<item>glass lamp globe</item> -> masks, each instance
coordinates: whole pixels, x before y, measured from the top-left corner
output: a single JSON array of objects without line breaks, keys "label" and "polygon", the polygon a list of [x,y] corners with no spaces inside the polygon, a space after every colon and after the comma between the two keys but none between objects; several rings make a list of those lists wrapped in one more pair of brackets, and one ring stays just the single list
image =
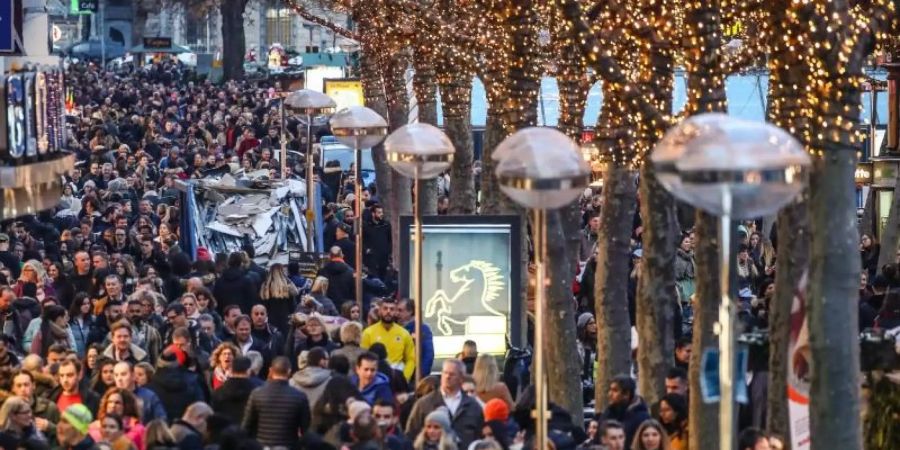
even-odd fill
[{"label": "glass lamp globe", "polygon": [[447,136],[438,128],[432,125],[423,123],[412,123],[399,128],[387,137],[384,143],[385,150],[389,164],[398,172],[408,178],[429,179],[436,177],[450,166],[455,152],[455,148]]},{"label": "glass lamp globe", "polygon": [[570,203],[579,197],[590,182],[590,168],[576,143],[564,134],[552,128],[533,127],[520,130],[501,142],[494,153],[501,155],[495,171],[501,190],[515,202],[530,209],[558,209]]},{"label": "glass lamp globe", "polygon": [[[729,214],[738,218],[751,218],[773,214],[794,199],[802,189],[811,160],[800,143],[784,130],[770,124],[741,120],[724,114],[710,113],[691,117],[668,131],[650,156],[662,185],[678,198],[715,215]],[[724,201],[727,194],[731,199],[730,211],[725,211]]]},{"label": "glass lamp globe", "polygon": [[332,98],[322,93],[307,89],[290,92],[285,99],[285,107],[291,110],[310,115],[328,114],[333,112],[336,108],[336,104]]},{"label": "glass lamp globe", "polygon": [[382,141],[387,133],[387,123],[384,118],[370,108],[359,106],[351,106],[338,111],[329,119],[333,135],[342,143],[357,149],[374,147]]}]

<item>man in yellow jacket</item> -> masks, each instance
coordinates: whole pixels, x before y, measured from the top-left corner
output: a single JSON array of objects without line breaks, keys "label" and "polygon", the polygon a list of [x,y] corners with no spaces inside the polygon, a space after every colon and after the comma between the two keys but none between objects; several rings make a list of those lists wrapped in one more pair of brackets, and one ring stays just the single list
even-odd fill
[{"label": "man in yellow jacket", "polygon": [[400,325],[395,323],[396,304],[393,299],[383,299],[379,307],[380,321],[366,328],[363,332],[361,342],[361,347],[367,349],[377,342],[384,345],[387,351],[387,360],[392,367],[398,370],[402,370],[406,379],[410,379],[415,372],[415,352],[413,340],[409,332]]}]

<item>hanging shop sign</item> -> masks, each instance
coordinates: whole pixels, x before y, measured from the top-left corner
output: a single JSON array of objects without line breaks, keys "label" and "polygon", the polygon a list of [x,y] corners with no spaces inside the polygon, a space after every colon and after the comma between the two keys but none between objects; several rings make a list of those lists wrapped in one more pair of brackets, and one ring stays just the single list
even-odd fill
[{"label": "hanging shop sign", "polygon": [[861,185],[868,185],[872,183],[873,177],[873,163],[858,163],[855,172],[855,180],[856,184]]},{"label": "hanging shop sign", "polygon": [[324,93],[332,98],[335,102],[337,106],[337,110],[352,106],[364,106],[365,101],[361,81],[358,79],[324,79]]},{"label": "hanging shop sign", "polygon": [[898,172],[898,161],[894,160],[884,160],[880,161],[875,161],[873,165],[873,184],[882,187],[892,187],[895,185]]},{"label": "hanging shop sign", "polygon": [[18,1],[5,1],[0,3],[0,54],[17,54],[21,49],[15,44],[21,34],[23,20],[22,7],[22,2]]},{"label": "hanging shop sign", "polygon": [[[477,342],[479,351],[500,356],[507,350],[507,337],[513,346],[519,345],[521,318],[524,313],[520,293],[520,224],[518,216],[427,216],[423,220],[423,234],[422,301],[416,305],[421,311],[423,320],[432,330],[436,360],[455,357],[468,339]],[[401,293],[408,298],[412,288],[412,218],[404,215],[401,219]]]},{"label": "hanging shop sign", "polygon": [[13,164],[24,163],[23,157],[32,160],[38,156],[42,157],[62,151],[65,147],[64,96],[64,74],[59,70],[15,73],[0,79],[3,95],[2,103],[6,106],[6,113],[0,116],[0,157]]},{"label": "hanging shop sign", "polygon": [[146,51],[158,50],[163,49],[167,49],[171,48],[173,43],[171,37],[143,37],[143,46]]}]

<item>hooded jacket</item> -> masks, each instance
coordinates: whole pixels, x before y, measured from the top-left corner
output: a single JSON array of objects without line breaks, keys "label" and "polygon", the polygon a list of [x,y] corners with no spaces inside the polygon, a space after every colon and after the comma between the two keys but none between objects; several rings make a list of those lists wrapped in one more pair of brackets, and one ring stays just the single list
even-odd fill
[{"label": "hooded jacket", "polygon": [[307,366],[294,374],[289,381],[289,385],[301,391],[306,395],[310,405],[315,405],[323,393],[328,381],[332,376],[332,371],[326,368],[315,366]]},{"label": "hooded jacket", "polygon": [[346,300],[355,299],[354,291],[355,286],[353,269],[345,262],[341,260],[331,260],[319,270],[318,275],[328,278],[329,282],[329,286],[326,295],[338,304],[342,303]]},{"label": "hooded jacket", "polygon": [[254,389],[264,384],[258,378],[235,378],[233,377],[226,380],[224,384],[219,388],[213,391],[211,398],[211,406],[213,410],[229,418],[233,423],[240,424],[243,419],[245,407],[251,393]]},{"label": "hooded jacket", "polygon": [[259,303],[258,293],[253,282],[241,268],[227,268],[216,282],[214,289],[213,294],[216,299],[221,312],[225,306],[233,304],[239,305],[243,313],[249,314],[252,306]]},{"label": "hooded jacket", "polygon": [[164,407],[167,417],[172,418],[180,418],[188,406],[195,402],[205,400],[200,385],[200,381],[196,374],[180,367],[176,365],[160,367],[153,376],[147,386],[158,396]]},{"label": "hooded jacket", "polygon": [[[381,399],[388,402],[394,402],[394,397],[390,385],[390,379],[384,374],[378,371],[372,383],[361,389],[360,392],[365,401],[371,405],[375,404],[377,400]],[[358,387],[360,381],[358,376],[355,374],[351,376],[351,381],[353,385]]]}]

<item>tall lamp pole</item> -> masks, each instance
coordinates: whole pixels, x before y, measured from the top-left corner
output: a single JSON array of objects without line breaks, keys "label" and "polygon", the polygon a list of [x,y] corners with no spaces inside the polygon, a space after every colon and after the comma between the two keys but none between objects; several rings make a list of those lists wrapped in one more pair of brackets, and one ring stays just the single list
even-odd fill
[{"label": "tall lamp pole", "polygon": [[656,146],[651,156],[651,162],[655,165],[661,184],[677,198],[719,217],[720,295],[719,317],[717,327],[719,345],[720,437],[719,450],[732,450],[735,443],[735,384],[743,378],[736,373],[735,342],[735,306],[731,299],[729,286],[731,259],[731,220],[769,216],[790,203],[801,192],[811,160],[799,142],[783,130],[770,124],[745,121],[722,114],[710,113],[691,117],[668,131],[664,137]]},{"label": "tall lamp pole", "polygon": [[400,128],[387,137],[384,146],[389,164],[399,173],[414,180],[413,191],[414,202],[413,206],[414,230],[413,234],[414,254],[413,294],[414,304],[415,359],[416,363],[415,374],[416,384],[420,381],[423,375],[423,370],[432,370],[421,366],[421,331],[422,319],[421,315],[422,299],[422,246],[423,240],[420,209],[420,180],[434,178],[448,168],[452,162],[455,149],[448,137],[437,127],[423,123],[411,123]]},{"label": "tall lamp pole", "polygon": [[314,160],[312,152],[312,122],[315,117],[333,114],[336,108],[336,104],[332,98],[319,92],[307,89],[302,89],[289,94],[285,102],[290,110],[305,114],[307,127],[306,174],[305,174],[307,189],[307,251],[312,251],[315,247],[313,216],[318,205],[312,205],[315,191],[314,172]]},{"label": "tall lamp pole", "polygon": [[355,184],[355,211],[356,215],[354,223],[355,239],[355,294],[356,300],[362,314],[368,314],[363,310],[362,281],[362,261],[363,249],[362,206],[361,198],[362,180],[360,166],[362,149],[374,147],[383,141],[387,133],[387,124],[386,120],[370,108],[359,106],[352,106],[340,110],[333,115],[330,120],[333,135],[342,143],[354,148]]},{"label": "tall lamp pole", "polygon": [[535,448],[548,449],[548,423],[549,415],[546,372],[544,356],[546,317],[546,261],[547,255],[546,212],[564,207],[579,197],[590,182],[591,170],[574,141],[554,128],[525,128],[506,138],[496,149],[493,156],[498,161],[495,173],[502,191],[515,202],[531,210],[533,221],[534,248],[536,272],[535,325],[535,355],[534,360],[535,378],[536,410],[534,414],[536,422]]}]

